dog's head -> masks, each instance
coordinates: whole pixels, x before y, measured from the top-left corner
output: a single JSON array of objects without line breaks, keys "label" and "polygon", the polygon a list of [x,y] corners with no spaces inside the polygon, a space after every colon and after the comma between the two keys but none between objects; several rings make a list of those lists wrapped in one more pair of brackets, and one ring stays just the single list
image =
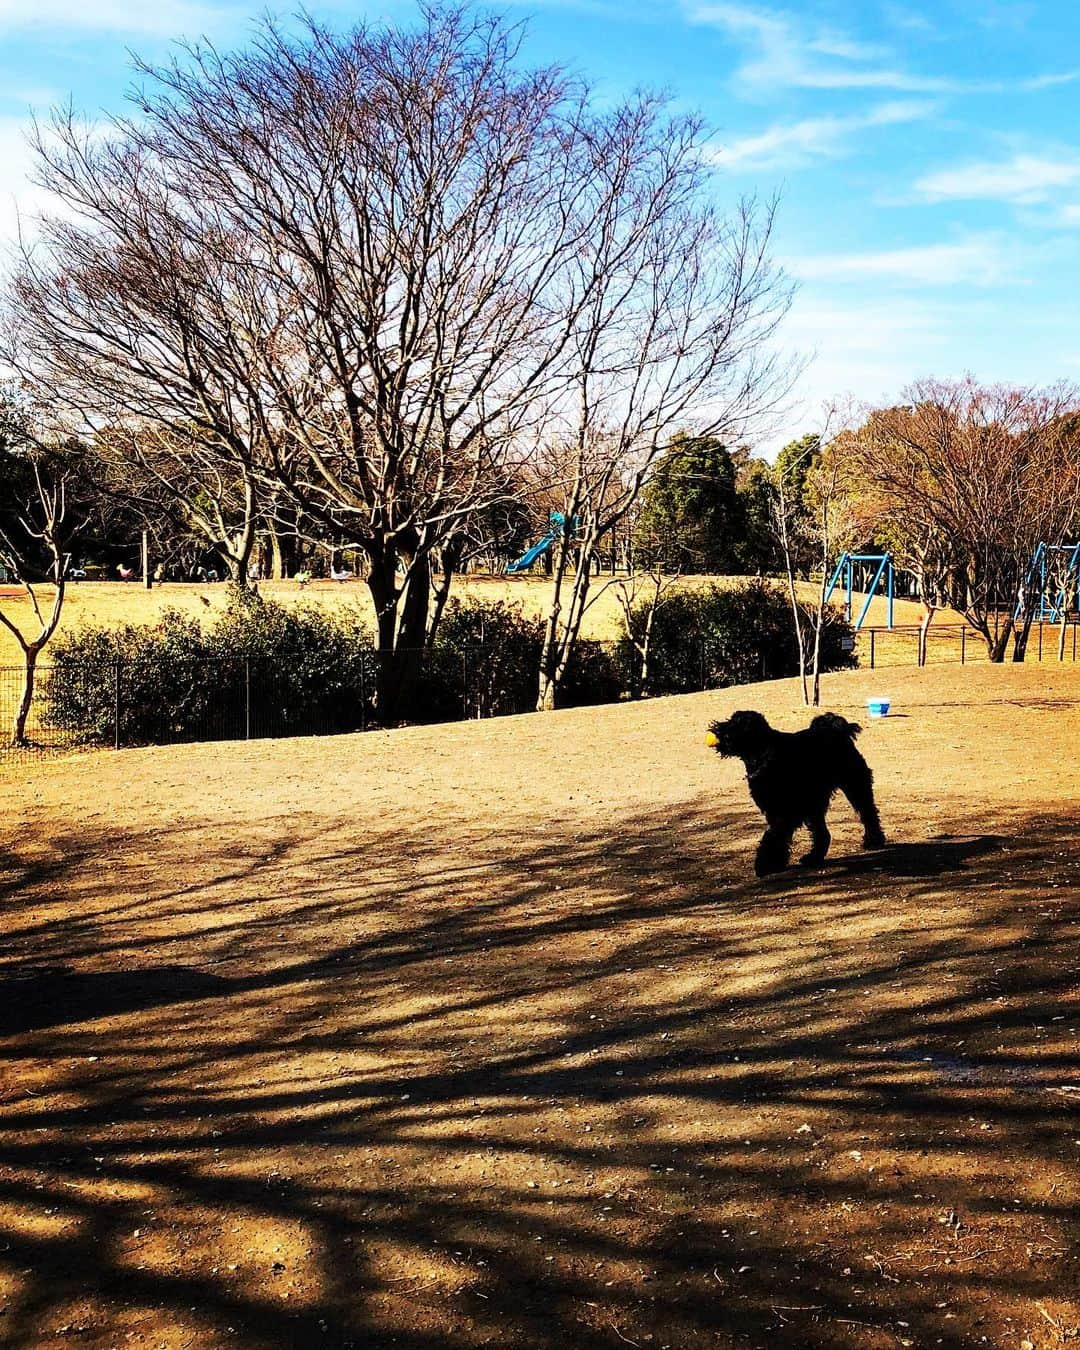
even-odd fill
[{"label": "dog's head", "polygon": [[759,753],[765,746],[772,729],[764,716],[755,711],[743,710],[735,712],[727,721],[711,723],[705,742],[722,756],[746,759]]}]

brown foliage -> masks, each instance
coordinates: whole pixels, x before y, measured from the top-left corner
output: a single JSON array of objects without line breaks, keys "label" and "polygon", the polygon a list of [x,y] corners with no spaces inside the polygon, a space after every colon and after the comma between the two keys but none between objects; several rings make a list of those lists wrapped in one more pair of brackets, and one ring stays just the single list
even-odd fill
[{"label": "brown foliage", "polygon": [[1042,390],[980,385],[970,377],[962,381],[922,380],[908,387],[899,406],[871,411],[859,428],[837,440],[851,492],[861,500],[866,518],[888,542],[902,563],[918,573],[930,603],[946,603],[964,614],[984,637],[992,660],[1002,660],[1011,635],[1016,637],[1016,656],[1021,657],[1036,598],[1030,562],[1039,542],[1060,543],[1080,518],[1080,391],[1062,383]]}]

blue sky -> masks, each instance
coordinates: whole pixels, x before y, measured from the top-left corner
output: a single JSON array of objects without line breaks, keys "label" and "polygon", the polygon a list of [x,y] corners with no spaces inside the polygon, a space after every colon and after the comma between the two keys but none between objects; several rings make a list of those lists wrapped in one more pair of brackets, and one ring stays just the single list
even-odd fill
[{"label": "blue sky", "polygon": [[[823,402],[847,396],[874,402],[892,397],[911,378],[928,374],[1033,383],[1080,377],[1080,339],[1076,299],[1080,255],[1080,7],[1068,0],[793,0],[785,6],[704,0],[524,0],[502,8],[528,20],[527,59],[564,64],[590,78],[605,97],[636,86],[661,87],[681,106],[699,108],[710,123],[720,199],[781,193],[774,253],[799,285],[783,334],[785,347],[813,358],[801,378],[780,439],[818,423]],[[0,0],[0,240],[15,237],[16,209],[31,216],[41,199],[25,180],[29,157],[21,141],[30,113],[69,98],[88,115],[118,108],[130,79],[128,51],[161,57],[174,37],[207,34],[222,46],[240,42],[266,6],[191,0],[164,5],[126,0]],[[344,24],[360,16],[406,18],[412,5],[309,3],[315,16]]]}]

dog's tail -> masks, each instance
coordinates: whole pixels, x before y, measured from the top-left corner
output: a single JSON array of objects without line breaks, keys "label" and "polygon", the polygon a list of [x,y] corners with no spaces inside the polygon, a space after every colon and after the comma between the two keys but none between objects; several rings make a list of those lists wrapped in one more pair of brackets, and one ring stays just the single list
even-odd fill
[{"label": "dog's tail", "polygon": [[810,725],[810,731],[831,736],[847,736],[853,743],[862,729],[860,725],[849,721],[833,713],[824,713],[814,718]]}]

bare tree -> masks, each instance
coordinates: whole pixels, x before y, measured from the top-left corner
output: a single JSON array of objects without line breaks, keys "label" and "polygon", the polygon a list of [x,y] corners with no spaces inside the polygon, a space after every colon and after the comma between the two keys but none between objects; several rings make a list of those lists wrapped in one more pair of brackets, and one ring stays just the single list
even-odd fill
[{"label": "bare tree", "polygon": [[770,501],[772,527],[783,563],[797,656],[800,685],[804,705],[810,705],[808,670],[811,653],[815,648],[815,636],[820,634],[822,611],[820,605],[814,620],[798,596],[798,579],[802,574],[808,577],[817,553],[814,524],[805,500],[805,485],[809,474],[822,452],[821,434],[811,433],[787,445],[778,457],[772,473],[773,491]]},{"label": "bare tree", "polygon": [[[853,547],[865,537],[865,527],[846,488],[845,463],[835,448],[844,441],[841,431],[825,442],[820,434],[808,435],[786,447],[774,468],[773,529],[783,562],[794,638],[798,655],[800,687],[805,705],[820,706],[821,635],[833,612],[826,599],[831,568],[837,555]],[[797,575],[818,576],[817,590],[812,604],[799,599]],[[834,425],[839,419],[835,408],[828,415]]]},{"label": "bare tree", "polygon": [[1066,548],[1055,553],[1053,565],[1048,569],[1048,580],[1058,607],[1058,621],[1059,625],[1057,655],[1059,662],[1064,660],[1066,641],[1070,618],[1076,621],[1078,605],[1078,577],[1075,565],[1075,551]]},{"label": "bare tree", "polygon": [[268,513],[264,503],[271,495],[262,488],[263,477],[248,455],[209,439],[168,426],[124,423],[102,429],[91,444],[100,486],[152,520],[166,518],[176,532],[189,535],[224,558],[233,582],[246,587],[258,530],[266,526]]},{"label": "bare tree", "polygon": [[[61,207],[15,278],[11,307],[18,337],[6,354],[44,392],[92,426],[126,427],[213,449],[231,468],[255,464],[333,537],[363,550],[379,628],[379,713],[388,722],[406,713],[418,650],[431,635],[432,562],[463,520],[504,500],[507,464],[561,417],[583,451],[603,445],[627,501],[670,422],[696,409],[707,427],[723,426],[762,380],[762,365],[749,362],[776,319],[763,239],[746,212],[731,228],[691,204],[704,172],[693,121],[671,117],[645,95],[597,111],[586,88],[555,71],[518,68],[518,30],[461,9],[427,9],[417,30],[361,28],[340,36],[309,22],[298,40],[264,24],[251,48],[229,56],[200,45],[166,68],[145,68],[133,115],[96,135],[63,114],[38,138],[39,176]],[[591,551],[605,524],[590,517],[585,548]]]},{"label": "bare tree", "polygon": [[677,429],[693,423],[697,435],[732,434],[753,417],[763,415],[786,388],[790,370],[768,350],[768,342],[788,305],[788,290],[767,259],[773,212],[744,201],[733,217],[722,217],[709,199],[695,122],[675,124],[658,119],[654,108],[638,109],[632,142],[616,134],[597,145],[593,214],[600,226],[577,253],[578,289],[589,296],[573,332],[574,374],[548,411],[549,445],[536,466],[561,491],[561,512],[567,524],[554,552],[552,593],[541,660],[538,709],[554,708],[588,605],[592,571],[604,538],[612,534],[635,504],[651,470]]},{"label": "bare tree", "polygon": [[874,498],[879,519],[924,552],[927,577],[936,595],[963,614],[984,638],[991,661],[1003,661],[1010,639],[1014,640],[1014,659],[1022,660],[1036,604],[1038,582],[1031,565],[1038,543],[1060,544],[1080,505],[1080,459],[1073,415],[1080,402],[1078,391],[1065,384],[1039,390],[980,385],[970,378],[957,382],[923,380],[907,388],[899,407],[873,411],[844,444],[850,472]]},{"label": "bare tree", "polygon": [[[10,742],[18,747],[28,744],[27,723],[34,696],[39,656],[58,628],[64,604],[69,557],[66,548],[73,531],[67,492],[69,472],[61,456],[34,443],[26,419],[19,414],[11,417],[12,407],[8,402],[0,412],[0,449],[3,453],[5,508],[0,514],[0,560],[12,578],[21,583],[30,611],[29,620],[21,622],[0,608],[0,624],[12,635],[22,651],[24,664],[23,685],[11,726]],[[51,591],[51,598],[42,593],[41,578]]]},{"label": "bare tree", "polygon": [[628,576],[612,583],[623,615],[627,637],[635,653],[637,669],[631,682],[632,697],[640,697],[649,694],[651,673],[652,639],[657,615],[681,578],[680,570],[666,571],[661,564],[660,549],[643,549],[639,540],[632,551],[631,570]]}]

